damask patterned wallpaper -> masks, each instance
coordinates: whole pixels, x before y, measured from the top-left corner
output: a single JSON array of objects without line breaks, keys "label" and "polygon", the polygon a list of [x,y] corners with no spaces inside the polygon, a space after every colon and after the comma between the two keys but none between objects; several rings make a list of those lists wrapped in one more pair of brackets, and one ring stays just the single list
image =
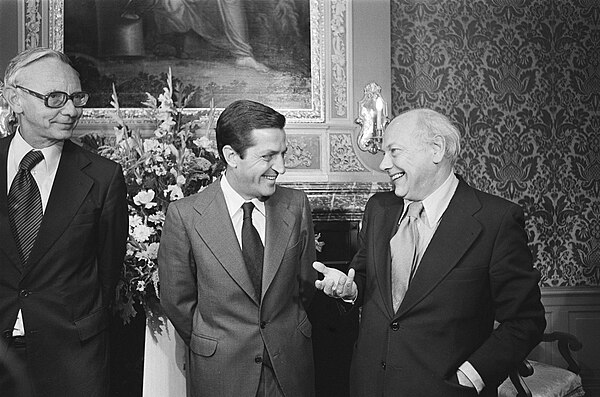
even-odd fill
[{"label": "damask patterned wallpaper", "polygon": [[485,191],[497,194],[520,204],[526,212],[526,222],[536,266],[542,273],[541,286],[600,286],[600,2],[596,0],[392,0],[392,114],[419,107],[433,108],[449,116],[461,130],[464,147],[457,171],[470,183]]}]

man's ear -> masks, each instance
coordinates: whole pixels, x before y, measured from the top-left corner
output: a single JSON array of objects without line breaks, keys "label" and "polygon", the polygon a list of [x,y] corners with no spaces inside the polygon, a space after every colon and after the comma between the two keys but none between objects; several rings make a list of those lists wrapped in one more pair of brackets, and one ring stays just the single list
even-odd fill
[{"label": "man's ear", "polygon": [[240,158],[239,154],[229,145],[225,145],[222,150],[225,162],[227,163],[227,165],[233,168],[237,168]]},{"label": "man's ear", "polygon": [[16,87],[6,86],[2,90],[3,96],[13,111],[18,114],[22,113],[23,111],[20,101],[21,101],[20,95],[18,93]]},{"label": "man's ear", "polygon": [[445,141],[442,136],[438,135],[436,135],[432,141],[430,143],[431,149],[432,147],[433,157],[433,161],[435,164],[439,164],[443,159],[445,154]]}]

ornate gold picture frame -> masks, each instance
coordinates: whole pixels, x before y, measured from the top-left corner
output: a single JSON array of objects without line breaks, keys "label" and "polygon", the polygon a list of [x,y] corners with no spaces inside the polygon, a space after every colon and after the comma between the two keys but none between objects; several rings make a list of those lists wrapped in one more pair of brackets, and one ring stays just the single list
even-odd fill
[{"label": "ornate gold picture frame", "polygon": [[[195,91],[197,100],[188,107],[187,112],[196,113],[201,117],[209,112],[210,99],[214,99],[217,112],[233,100],[245,98],[266,103],[286,115],[289,123],[320,123],[325,121],[324,40],[324,0],[299,0],[280,2],[289,5],[295,5],[296,9],[281,10],[294,23],[272,27],[270,31],[261,31],[248,25],[247,30],[263,38],[256,42],[256,61],[267,69],[259,70],[252,66],[237,66],[230,55],[220,53],[197,33],[189,16],[187,22],[193,39],[204,42],[204,47],[211,47],[214,60],[207,60],[202,52],[202,44],[193,48],[189,57],[180,57],[168,44],[171,36],[165,34],[163,52],[152,50],[147,40],[152,35],[156,36],[169,30],[160,26],[157,10],[160,0],[82,0],[91,4],[82,4],[81,0],[22,0],[21,9],[24,23],[20,38],[23,48],[45,45],[64,52],[81,63],[79,68],[84,88],[101,99],[85,110],[80,126],[89,127],[110,122],[112,82],[116,85],[124,116],[136,122],[144,123],[145,111],[141,101],[145,99],[145,91],[158,96],[168,69],[172,69],[173,77],[182,83],[182,87]],[[277,0],[258,0],[250,2],[253,14],[246,16],[248,24],[262,19],[265,25],[266,11],[259,15],[261,7],[277,4]],[[188,40],[180,34],[175,34],[175,39]],[[128,100],[128,92],[136,93]],[[196,16],[194,9],[189,15]],[[287,64],[276,60],[285,59]],[[220,0],[209,0],[215,4]]]}]

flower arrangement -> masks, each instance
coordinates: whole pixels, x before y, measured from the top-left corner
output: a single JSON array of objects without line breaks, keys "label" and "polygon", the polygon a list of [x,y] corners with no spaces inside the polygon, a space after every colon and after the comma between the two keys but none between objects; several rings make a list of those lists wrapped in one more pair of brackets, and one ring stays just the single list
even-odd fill
[{"label": "flower arrangement", "polygon": [[141,305],[150,321],[162,322],[156,311],[158,306],[152,303],[158,302],[158,278],[157,255],[165,214],[169,203],[202,190],[219,176],[222,170],[219,162],[215,142],[209,136],[214,117],[214,105],[210,110],[207,121],[202,122],[192,115],[184,114],[183,109],[195,93],[184,90],[181,83],[174,84],[170,68],[166,78],[166,85],[158,99],[146,92],[147,100],[142,103],[146,108],[147,115],[157,123],[152,137],[143,138],[139,131],[130,129],[124,121],[114,85],[111,103],[115,111],[112,115],[116,123],[114,139],[97,149],[100,154],[117,162],[123,167],[128,192],[129,232],[126,254],[117,288],[116,309],[126,324],[137,314],[136,306]]}]

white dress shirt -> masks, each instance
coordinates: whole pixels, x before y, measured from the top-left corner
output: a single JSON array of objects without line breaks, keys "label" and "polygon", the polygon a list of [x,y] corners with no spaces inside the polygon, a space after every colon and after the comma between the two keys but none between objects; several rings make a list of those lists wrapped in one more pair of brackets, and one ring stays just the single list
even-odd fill
[{"label": "white dress shirt", "polygon": [[[45,157],[30,171],[38,186],[40,192],[42,204],[42,211],[45,212],[48,201],[59,163],[63,146],[63,142],[58,143],[40,150]],[[11,142],[8,153],[7,164],[7,195],[9,194],[12,183],[19,169],[19,164],[25,155],[34,148],[27,143],[20,134],[20,130],[17,130]],[[25,335],[25,331],[22,319],[22,312],[19,310],[13,331],[13,336],[21,336]]]},{"label": "white dress shirt", "polygon": [[[242,240],[243,212],[242,205],[247,201],[232,188],[224,174],[221,179],[221,187],[224,194],[227,207],[240,247],[242,247]],[[252,220],[253,224],[260,236],[263,246],[265,245],[266,215],[264,202],[257,199],[252,199],[251,202],[255,205],[255,209],[252,213]]]}]

